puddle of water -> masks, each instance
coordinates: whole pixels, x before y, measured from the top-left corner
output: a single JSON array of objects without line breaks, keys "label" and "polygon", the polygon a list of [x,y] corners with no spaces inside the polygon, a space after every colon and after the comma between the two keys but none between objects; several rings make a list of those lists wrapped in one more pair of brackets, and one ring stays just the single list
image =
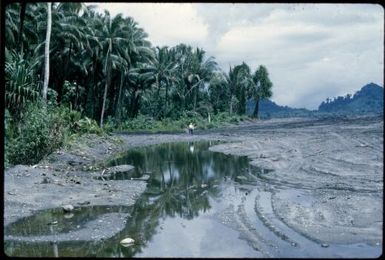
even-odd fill
[{"label": "puddle of water", "polygon": [[[259,250],[271,252],[271,256],[294,257],[347,257],[362,256],[366,257],[381,254],[381,247],[370,247],[363,244],[351,245],[334,245],[324,248],[290,229],[276,218],[271,207],[271,192],[265,189],[267,172],[250,165],[247,157],[238,157],[209,151],[209,147],[216,142],[195,142],[193,143],[176,143],[151,146],[128,151],[108,163],[108,166],[127,164],[133,165],[135,169],[123,174],[114,176],[111,180],[139,178],[145,175],[150,176],[146,190],[132,207],[117,206],[105,206],[83,207],[74,211],[74,215],[70,217],[63,215],[62,209],[53,209],[38,212],[34,215],[20,220],[5,227],[5,237],[4,248],[7,255],[13,256],[122,257],[248,257],[258,258],[264,256],[247,242],[244,234],[229,228],[240,223],[223,221],[220,216],[229,208],[240,212],[237,218],[246,217],[250,222],[246,229],[252,228],[260,236],[267,240],[266,245],[259,245]],[[42,241],[30,241],[28,238],[51,235],[53,227],[57,235],[64,237],[78,229],[89,230],[96,226],[88,224],[109,216],[115,216],[112,222],[104,221],[98,225],[108,225],[109,230],[121,225],[121,229],[111,232],[102,239],[93,239],[94,232],[91,230],[88,235],[80,238]],[[306,192],[293,189],[282,189],[277,194],[288,200],[310,208],[315,200]],[[301,246],[294,246],[278,237],[273,226],[277,227]],[[257,194],[260,198],[258,202],[266,219],[270,224],[269,228],[254,209]],[[119,242],[128,236],[136,241],[132,247],[122,247]],[[119,213],[126,213],[125,219],[112,214]],[[10,236],[21,237],[22,241],[6,238]],[[239,210],[240,205],[245,206],[245,213]],[[57,225],[46,225],[55,221]]]},{"label": "puddle of water", "polygon": [[8,225],[4,230],[4,234],[10,234],[13,236],[21,236],[25,237],[32,236],[38,236],[67,233],[73,231],[84,228],[87,223],[96,219],[101,215],[116,212],[129,212],[129,208],[122,206],[94,206],[90,207],[77,207],[71,212],[63,214],[63,208],[57,208],[37,211],[33,216],[23,218],[15,222]]},{"label": "puddle of water", "polygon": [[[216,142],[196,142],[192,143],[176,143],[151,146],[128,151],[108,163],[109,166],[126,164],[134,165],[135,169],[127,173],[115,176],[113,179],[138,178],[148,174],[150,177],[146,191],[132,208],[126,224],[123,230],[111,238],[101,241],[65,241],[57,243],[5,240],[5,251],[8,255],[21,256],[108,256],[122,257],[141,256],[208,256],[223,255],[232,252],[229,256],[238,257],[260,257],[259,253],[249,246],[246,241],[239,239],[236,231],[231,230],[212,217],[234,198],[225,197],[221,198],[222,191],[232,189],[231,196],[236,197],[242,196],[243,192],[234,190],[234,182],[244,183],[248,181],[250,171],[259,171],[259,169],[250,166],[247,157],[238,157],[209,151],[208,148]],[[80,209],[70,218],[65,218],[61,209],[54,209],[40,212],[26,219],[20,220],[6,227],[5,234],[23,237],[52,234],[52,225],[46,225],[56,221],[55,230],[57,234],[67,233],[95,219],[99,216],[111,212],[111,208],[101,207],[90,207]],[[119,245],[119,240],[130,236],[136,241],[134,246],[125,248]],[[175,246],[176,240],[185,246],[181,247]],[[227,239],[223,239],[222,234],[228,234]],[[226,248],[227,251],[222,251],[218,248]],[[210,230],[210,234],[203,234]],[[169,250],[168,254],[163,250]]]}]

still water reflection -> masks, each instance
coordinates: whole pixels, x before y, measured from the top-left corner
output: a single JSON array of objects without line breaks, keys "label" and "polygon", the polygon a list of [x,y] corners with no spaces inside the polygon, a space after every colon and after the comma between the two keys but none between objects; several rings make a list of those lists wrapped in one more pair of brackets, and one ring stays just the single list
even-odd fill
[{"label": "still water reflection", "polygon": [[[237,157],[209,151],[208,149],[212,142],[197,142],[193,143],[176,143],[151,146],[128,151],[108,163],[108,165],[132,164],[136,168],[128,173],[112,177],[110,181],[132,178],[138,178],[149,174],[147,189],[134,206],[125,207],[123,200],[121,206],[112,206],[84,207],[78,212],[75,211],[71,223],[58,215],[57,209],[43,211],[33,216],[21,220],[5,228],[5,234],[17,236],[28,236],[45,235],[49,233],[46,223],[55,219],[59,228],[57,232],[64,233],[102,215],[119,211],[127,213],[126,225],[122,231],[107,240],[97,241],[88,241],[38,242],[9,240],[5,240],[5,251],[8,255],[27,256],[108,256],[120,257],[141,256],[223,256],[254,257],[258,256],[256,251],[244,241],[238,238],[239,234],[215,220],[215,215],[229,205],[223,193],[231,190],[231,196],[240,196],[241,192],[233,185],[238,181],[246,182],[249,175],[244,173],[252,172],[260,171],[250,166],[246,157]],[[131,237],[137,242],[131,247],[122,247],[119,243],[120,239]]]}]

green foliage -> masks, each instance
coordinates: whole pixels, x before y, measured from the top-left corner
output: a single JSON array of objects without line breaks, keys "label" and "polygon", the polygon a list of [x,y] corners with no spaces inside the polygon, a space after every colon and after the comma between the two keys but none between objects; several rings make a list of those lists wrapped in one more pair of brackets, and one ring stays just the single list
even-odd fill
[{"label": "green foliage", "polygon": [[138,117],[131,120],[126,121],[118,126],[116,128],[122,131],[135,132],[139,131],[150,132],[186,132],[189,124],[192,123],[196,129],[208,129],[220,127],[229,124],[237,124],[247,118],[247,116],[231,115],[227,112],[223,112],[216,114],[210,116],[211,119],[209,123],[208,118],[203,116],[196,112],[190,111],[185,111],[179,119],[165,118],[161,120],[156,120],[151,117],[143,115],[139,115]]},{"label": "green foliage", "polygon": [[[6,29],[5,50],[5,101],[7,112],[5,120],[6,128],[6,163],[26,163],[35,162],[64,143],[71,137],[86,133],[102,134],[117,129],[132,131],[184,131],[191,122],[199,129],[215,128],[230,123],[238,123],[243,119],[246,98],[250,91],[251,78],[250,69],[246,63],[236,66],[227,73],[220,71],[213,57],[207,57],[204,50],[184,44],[179,44],[173,47],[152,47],[147,34],[132,18],[120,15],[112,16],[107,12],[103,14],[96,12],[93,7],[78,3],[58,3],[52,5],[52,35],[49,48],[50,54],[50,76],[46,104],[41,104],[40,90],[43,76],[45,38],[47,27],[47,3],[8,4],[5,14]],[[95,120],[100,120],[100,125],[104,128],[99,128]]]},{"label": "green foliage", "polygon": [[68,124],[68,128],[71,129],[75,129],[76,127],[77,122],[81,119],[81,113],[68,107],[63,106],[58,108],[57,112],[59,115],[59,117],[63,118],[64,121]]},{"label": "green foliage", "polygon": [[58,105],[57,101],[58,95],[57,91],[54,90],[50,88],[48,88],[47,93],[47,101],[48,105],[52,106],[56,106]]},{"label": "green foliage", "polygon": [[252,116],[258,118],[259,102],[260,100],[267,99],[271,97],[272,95],[272,91],[271,89],[273,85],[269,78],[269,74],[266,67],[262,65],[260,65],[258,69],[255,72],[253,76],[254,87],[250,89],[249,96],[249,97],[252,96],[256,102],[255,108]]},{"label": "green foliage", "polygon": [[41,104],[37,103],[29,106],[26,113],[23,117],[23,122],[21,126],[20,133],[15,139],[10,139],[6,146],[7,154],[10,163],[15,164],[32,164],[37,162],[43,158],[47,154],[51,153],[63,144],[64,138],[65,121],[53,113],[51,113]]},{"label": "green foliage", "polygon": [[220,73],[214,75],[214,77],[210,80],[209,91],[209,100],[212,105],[214,113],[217,113],[221,111],[226,111],[228,107],[228,105],[230,101],[230,94],[231,96],[230,90],[227,84],[226,83],[226,79],[224,75]]},{"label": "green foliage", "polygon": [[87,117],[82,118],[81,114],[80,112],[67,107],[62,106],[56,109],[56,111],[58,117],[62,118],[66,123],[68,131],[69,134],[88,133],[99,134],[99,135],[104,133],[103,129],[100,128],[95,120],[91,119]]},{"label": "green foliage", "polygon": [[97,124],[95,120],[90,119],[86,117],[82,119],[80,112],[71,109],[67,107],[57,107],[48,105],[47,107],[41,102],[37,102],[26,107],[26,112],[23,116],[19,132],[16,126],[12,119],[7,111],[5,121],[6,142],[5,143],[5,162],[12,164],[31,164],[36,163],[41,160],[44,156],[51,153],[60,147],[73,136],[86,133],[103,134],[104,132]]},{"label": "green foliage", "polygon": [[103,131],[98,125],[96,121],[87,117],[83,118],[76,122],[77,127],[77,131],[81,133],[90,133],[97,134],[99,135],[103,133]]},{"label": "green foliage", "polygon": [[244,115],[246,111],[246,105],[247,95],[249,92],[253,84],[252,78],[250,73],[250,69],[248,65],[247,64],[243,62],[242,64],[234,67],[233,72],[235,76],[235,89],[234,93],[237,101],[238,101],[237,110],[238,115]]},{"label": "green foliage", "polygon": [[85,88],[79,85],[75,82],[70,83],[72,82],[65,81],[64,84],[63,89],[64,95],[63,93],[62,103],[68,105],[72,108],[82,110],[84,109],[82,107],[78,105],[80,99],[84,98],[85,92]]},{"label": "green foliage", "polygon": [[13,51],[8,55],[5,64],[5,90],[5,98],[6,106],[9,110],[9,112],[17,118],[21,117],[21,112],[29,101],[33,101],[37,99],[39,95],[37,88],[35,71],[37,63],[37,60],[28,60],[24,58],[23,54],[19,54]]}]

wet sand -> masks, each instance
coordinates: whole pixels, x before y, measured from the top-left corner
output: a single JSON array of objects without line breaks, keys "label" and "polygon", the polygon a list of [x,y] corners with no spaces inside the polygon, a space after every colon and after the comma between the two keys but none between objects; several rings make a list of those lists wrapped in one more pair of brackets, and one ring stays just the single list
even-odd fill
[{"label": "wet sand", "polygon": [[235,155],[244,155],[249,157],[252,165],[266,169],[266,172],[258,176],[250,176],[256,182],[243,185],[247,194],[241,202],[235,200],[233,205],[216,217],[218,221],[240,232],[245,240],[267,257],[314,257],[335,256],[327,251],[336,251],[334,247],[341,249],[341,256],[376,256],[381,253],[382,244],[383,204],[383,117],[362,117],[361,118],[295,119],[277,119],[242,123],[238,126],[202,131],[195,131],[194,135],[178,134],[115,135],[110,138],[102,138],[95,136],[86,136],[77,144],[52,154],[35,166],[17,166],[5,171],[4,196],[4,226],[23,217],[31,215],[37,210],[59,207],[65,204],[79,205],[86,202],[90,205],[119,205],[124,201],[125,206],[132,205],[145,189],[146,183],[142,181],[130,180],[109,182],[107,186],[103,181],[89,178],[100,171],[84,171],[85,168],[112,157],[130,148],[168,142],[177,142],[207,140],[219,140],[227,142],[209,148],[214,151]]}]

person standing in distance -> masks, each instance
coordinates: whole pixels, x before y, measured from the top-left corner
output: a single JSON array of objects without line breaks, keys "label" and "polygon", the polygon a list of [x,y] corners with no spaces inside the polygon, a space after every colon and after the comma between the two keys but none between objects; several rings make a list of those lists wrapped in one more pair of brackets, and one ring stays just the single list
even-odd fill
[{"label": "person standing in distance", "polygon": [[193,134],[193,132],[194,126],[191,122],[188,127],[189,131],[189,134]]}]

